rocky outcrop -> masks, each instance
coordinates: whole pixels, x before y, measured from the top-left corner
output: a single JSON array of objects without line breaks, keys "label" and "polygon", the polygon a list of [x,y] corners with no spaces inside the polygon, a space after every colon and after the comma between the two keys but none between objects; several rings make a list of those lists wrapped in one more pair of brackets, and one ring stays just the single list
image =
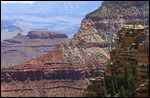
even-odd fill
[{"label": "rocky outcrop", "polygon": [[[71,67],[72,64],[70,63],[66,64],[68,63],[46,63],[45,65],[40,67],[40,69],[38,66],[33,69],[27,67],[32,66],[31,64],[27,64],[23,66],[26,66],[26,70],[22,67],[23,68],[18,67],[14,68],[15,67],[9,67],[9,71],[8,68],[3,68],[1,74],[1,82],[7,83],[11,83],[13,79],[14,82],[15,81],[19,81],[23,82],[27,80],[28,79],[32,80],[31,81],[43,79],[51,80],[58,79],[73,79],[71,80],[77,79],[86,78],[90,77],[93,73],[95,69],[89,70],[90,69],[86,70],[84,70],[81,65],[80,67],[78,64],[74,64],[74,65],[75,66]],[[102,65],[101,67],[103,67]]]},{"label": "rocky outcrop", "polygon": [[[125,91],[129,89],[134,89],[131,87],[127,89],[125,87],[129,85],[130,84],[125,84],[125,69],[124,69],[126,65],[129,72],[129,73],[133,73],[128,75],[127,83],[131,76],[133,75],[136,82],[136,87],[134,88],[138,88],[129,92],[133,93],[132,97],[148,97],[149,95],[149,71],[149,26],[135,25],[127,25],[117,32],[117,38],[115,38],[116,44],[116,48],[111,51],[111,57],[109,61],[108,61],[110,65],[103,69],[105,71],[99,70],[99,74],[102,76],[95,77],[90,79],[90,86],[89,84],[82,95],[84,97],[99,96],[103,96],[99,94],[100,90],[100,89],[104,83],[102,83],[102,79],[104,79],[106,88],[104,89],[110,89],[112,85],[110,85],[112,79],[113,80],[114,78],[114,73],[117,78],[117,82],[118,88],[120,85],[124,86],[125,90]],[[133,66],[136,66],[137,70],[137,74],[133,74],[134,73],[133,68]],[[110,96],[110,92],[108,92],[106,96],[108,97]],[[117,92],[117,90],[116,90],[117,93],[116,93],[115,97],[116,96],[121,92]],[[127,95],[127,97],[130,96],[132,95]]]},{"label": "rocky outcrop", "polygon": [[[1,83],[3,84],[7,83],[8,84],[13,82],[14,81],[19,81],[24,83],[27,79],[34,82],[34,81],[38,80],[40,81],[44,79],[48,81],[54,80],[57,79],[64,79],[64,78],[68,80],[71,79],[73,83],[75,80],[79,80],[84,78],[88,78],[92,76],[93,76],[93,72],[98,69],[102,69],[103,71],[104,66],[107,66],[107,60],[109,59],[109,55],[106,53],[106,49],[107,43],[105,46],[104,41],[100,36],[99,36],[97,31],[94,26],[92,21],[89,19],[82,21],[82,25],[80,29],[72,39],[66,42],[59,44],[49,53],[36,59],[28,61],[28,62],[10,67],[3,67],[1,70]],[[81,89],[83,92],[85,85],[84,83]],[[3,89],[3,96],[5,93],[5,89]],[[74,89],[75,91],[79,91],[79,89]],[[43,89],[47,89],[45,85]],[[78,84],[79,83],[74,84],[77,86]],[[26,92],[22,91],[23,94]],[[22,96],[25,96],[23,95],[19,94]]]},{"label": "rocky outcrop", "polygon": [[[12,75],[11,71],[12,72],[17,74],[10,77],[14,77],[15,75],[15,79],[20,80],[24,80],[24,81],[29,77],[36,80],[38,76],[41,79],[55,79],[64,78],[79,79],[83,77],[88,77],[92,76],[93,71],[97,69],[103,69],[103,67],[107,65],[107,59],[109,59],[109,55],[106,53],[105,48],[107,45],[108,44],[105,45],[103,40],[101,38],[97,33],[97,31],[93,26],[93,25],[92,21],[88,20],[86,20],[84,25],[84,22],[82,22],[82,25],[80,29],[72,39],[66,42],[59,44],[49,53],[36,59],[32,60],[29,61],[23,64],[17,65],[10,67],[6,67],[2,68],[2,77],[3,75],[2,81],[5,82],[7,81],[7,77],[6,73],[10,70],[10,74]],[[30,71],[37,73],[41,72],[41,76],[32,75],[30,72],[32,72]],[[27,77],[23,77],[25,73],[28,74]],[[21,73],[23,74],[22,77],[20,77]],[[88,24],[85,24],[87,23],[88,21]],[[11,79],[14,80],[14,78]]]},{"label": "rocky outcrop", "polygon": [[68,38],[68,36],[67,35],[63,33],[59,33],[50,31],[30,31],[27,36],[31,39],[35,38],[46,39],[51,38],[49,39],[60,38]]},{"label": "rocky outcrop", "polygon": [[116,1],[106,1],[102,3],[102,6],[111,7],[115,6],[114,5],[118,6],[122,6],[123,8],[127,8],[135,6],[139,7],[145,5],[149,3],[149,1],[129,1],[131,2],[125,1],[118,1],[120,2]]},{"label": "rocky outcrop", "polygon": [[[4,40],[1,43],[1,67],[8,66],[10,66],[23,63],[27,61],[41,56],[48,53],[49,52],[58,44],[62,42],[68,41],[69,40],[66,34],[54,32],[48,31],[31,31],[33,32],[29,32],[28,35],[23,35],[19,33],[14,37],[10,39]],[[36,36],[39,35],[38,37],[34,38],[32,37],[35,36]],[[45,35],[48,34],[48,36]]]},{"label": "rocky outcrop", "polygon": [[4,97],[10,97],[14,96],[15,97],[21,96],[32,97],[63,97],[70,97],[68,96],[74,97],[78,97],[85,88],[86,87],[85,84],[89,82],[88,81],[85,77],[84,79],[73,80],[69,79],[56,79],[50,80],[44,79],[31,81],[30,79],[25,80],[27,81],[22,82],[18,81],[14,82],[6,83],[1,84],[1,92],[4,92],[1,95]]},{"label": "rocky outcrop", "polygon": [[[115,5],[114,4],[114,8],[107,8],[104,6],[101,7],[92,13],[88,14],[85,19],[82,20],[81,27],[71,40],[67,41],[57,45],[51,52],[36,59],[28,61],[28,62],[10,67],[5,67],[1,69],[1,85],[13,83],[13,81],[15,86],[17,83],[16,81],[23,81],[18,83],[24,85],[25,85],[24,82],[28,79],[33,81],[32,84],[35,81],[39,80],[38,84],[40,82],[45,79],[45,82],[60,79],[64,79],[64,77],[66,77],[66,81],[72,78],[72,82],[77,79],[77,80],[84,79],[84,77],[88,78],[93,76],[93,71],[99,69],[103,70],[107,65],[107,61],[110,57],[107,52],[113,47],[115,46],[113,40],[115,36],[114,32],[118,30],[119,27],[121,27],[121,23],[125,24],[130,22],[134,22],[134,20],[126,19],[120,20],[123,18],[119,18],[119,20],[116,20],[114,15],[113,10],[117,11],[118,10],[122,13],[120,14],[123,15],[121,9],[122,9],[121,4],[117,9]],[[149,10],[146,9],[150,6],[148,5],[143,5],[141,7],[143,11],[139,11],[140,14]],[[5,86],[3,86],[2,91],[2,95],[6,94],[6,92],[10,94],[9,91],[7,92]],[[42,88],[47,94],[49,97],[52,94],[48,94],[45,89],[52,89],[51,87],[47,88],[47,86],[43,86],[43,88]],[[25,92],[21,87],[22,94],[15,95],[18,96],[29,96],[24,94],[28,92]],[[31,90],[32,94],[36,95],[35,88]],[[82,89],[84,88],[86,84],[85,83],[81,85],[83,85]],[[58,85],[56,88],[59,88],[59,81],[57,81]],[[79,82],[74,84],[76,87],[80,81],[77,81]],[[8,89],[13,91],[12,88],[8,87]],[[74,91],[79,91],[79,89],[74,89]],[[129,12],[131,11],[129,9],[125,9]],[[136,9],[137,5],[133,7]],[[144,21],[142,20],[138,19],[142,22]],[[19,91],[15,92],[19,94]],[[36,96],[40,96],[42,94],[40,94]],[[103,18],[106,17],[106,19]],[[27,73],[27,75],[24,74]],[[65,84],[62,85],[65,86]],[[109,13],[108,15],[106,14]],[[58,93],[57,96],[59,95]]]},{"label": "rocky outcrop", "polygon": [[[149,88],[148,86],[149,84],[147,80],[149,80],[149,42],[149,26],[145,26],[139,25],[137,26],[131,25],[123,27],[117,34],[116,43],[117,44],[116,49],[112,50],[111,53],[110,64],[105,71],[105,78],[108,84],[110,78],[111,80],[113,76],[112,75],[113,71],[115,73],[117,78],[120,83],[122,79],[123,81],[124,79],[124,68],[126,65],[129,70],[129,73],[132,73],[132,67],[135,66],[136,66],[137,70],[136,81],[136,89],[137,87],[135,94],[136,97],[148,97],[149,95],[149,91],[148,93]],[[145,84],[147,85],[144,85]]]},{"label": "rocky outcrop", "polygon": [[[125,25],[129,25],[133,23],[136,23],[144,25],[148,25],[149,23],[149,1],[104,1],[103,3],[102,1],[102,6],[96,10],[86,15],[86,19],[89,19],[94,22],[94,24],[97,30],[99,35],[101,36],[103,40],[110,42],[114,41],[114,38],[116,38],[116,33],[121,27]],[[113,47],[108,47],[107,49],[108,53]]]}]

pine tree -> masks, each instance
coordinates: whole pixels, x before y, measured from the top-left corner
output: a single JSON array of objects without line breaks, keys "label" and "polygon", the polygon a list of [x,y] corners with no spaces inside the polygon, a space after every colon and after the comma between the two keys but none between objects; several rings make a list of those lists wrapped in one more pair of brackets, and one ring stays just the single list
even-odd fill
[{"label": "pine tree", "polygon": [[106,89],[106,86],[104,78],[102,79],[101,80],[101,85],[99,86],[104,86]]},{"label": "pine tree", "polygon": [[119,97],[125,97],[125,91],[123,85],[121,85],[119,92]]},{"label": "pine tree", "polygon": [[115,88],[116,94],[118,90],[118,85],[115,73],[113,73],[113,80]]},{"label": "pine tree", "polygon": [[127,69],[127,65],[125,65],[124,72],[124,81],[126,85],[127,81],[127,80],[129,76],[129,70]]},{"label": "pine tree", "polygon": [[90,94],[89,95],[85,97],[97,97],[92,93],[88,93]]},{"label": "pine tree", "polygon": [[102,86],[100,86],[100,89],[98,93],[97,97],[107,97],[107,92],[106,87]]},{"label": "pine tree", "polygon": [[137,73],[137,68],[134,64],[132,67],[132,74],[135,78]]},{"label": "pine tree", "polygon": [[128,97],[134,97],[134,92],[136,88],[136,83],[135,76],[132,75],[131,74],[127,80],[128,86],[127,85],[128,89]]},{"label": "pine tree", "polygon": [[113,80],[111,82],[110,93],[111,93],[111,97],[113,97],[116,93]]}]

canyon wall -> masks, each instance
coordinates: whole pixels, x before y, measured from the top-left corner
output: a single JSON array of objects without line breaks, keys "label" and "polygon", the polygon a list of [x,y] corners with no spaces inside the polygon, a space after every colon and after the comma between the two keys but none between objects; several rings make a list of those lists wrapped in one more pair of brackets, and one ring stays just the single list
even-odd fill
[{"label": "canyon wall", "polygon": [[14,37],[10,39],[3,40],[1,43],[1,67],[7,66],[11,66],[23,63],[29,60],[39,57],[48,53],[58,44],[62,42],[68,41],[69,40],[66,34],[62,33],[55,32],[49,31],[32,31],[28,32],[28,35],[23,35],[19,33]]},{"label": "canyon wall", "polygon": [[[113,42],[116,37],[116,31],[117,33],[120,28],[125,25],[129,25],[133,23],[137,23],[143,25],[149,25],[149,1],[104,1],[103,3],[102,1],[102,6],[94,11],[86,15],[85,19],[89,19],[93,21],[97,30],[99,35],[101,36],[103,40],[110,42]],[[108,53],[112,48],[108,47],[107,49]]]},{"label": "canyon wall", "polygon": [[[93,71],[99,69],[104,70],[104,67],[108,66],[107,60],[111,58],[108,53],[112,47],[115,47],[115,42],[112,40],[116,37],[116,33],[122,25],[127,24],[134,23],[132,22],[144,23],[143,17],[136,18],[136,15],[132,14],[138,12],[138,14],[143,15],[146,24],[148,24],[149,16],[149,4],[145,0],[140,2],[146,2],[145,4],[138,3],[128,8],[122,7],[122,3],[115,4],[122,1],[116,1],[116,3],[109,1],[104,1],[101,7],[94,11],[95,12],[90,13],[82,20],[80,29],[78,31],[71,40],[62,43],[57,45],[51,52],[36,59],[30,60],[25,63],[17,65],[10,67],[5,67],[1,68],[1,81],[2,91],[1,95],[4,96],[30,96],[34,95],[39,96],[43,95],[35,91],[37,89],[34,83],[42,83],[43,80],[45,84],[49,81],[54,81],[59,79],[55,84],[57,89],[53,90],[50,86],[54,84],[49,82],[48,86],[43,86],[42,90],[45,95],[49,96],[53,95],[49,92],[54,92],[57,97],[60,94],[56,94],[59,90],[61,82],[60,83],[61,79],[66,79],[65,81],[71,80],[72,84],[77,81],[74,85],[66,86],[66,84],[61,84],[66,87],[67,91],[61,91],[62,93],[69,92],[68,88],[72,88],[74,94],[73,96],[78,96],[82,93],[74,93],[80,91],[82,92],[86,85],[85,80],[93,76]],[[26,90],[23,89],[22,86],[30,86],[24,82],[28,80],[31,81],[32,86],[33,84],[33,89],[26,88]],[[80,89],[73,88],[74,86],[79,87],[78,84],[83,79],[83,83]],[[129,14],[133,17],[136,19],[131,19],[125,14]],[[106,7],[105,3],[112,5],[114,7]],[[12,85],[17,87],[15,90],[11,89]],[[17,84],[21,84],[18,87]],[[71,96],[69,94],[66,96]],[[48,91],[47,89],[52,90]],[[28,95],[25,93],[29,93]],[[126,1],[129,2],[131,1]],[[65,95],[60,95],[63,96]]]}]

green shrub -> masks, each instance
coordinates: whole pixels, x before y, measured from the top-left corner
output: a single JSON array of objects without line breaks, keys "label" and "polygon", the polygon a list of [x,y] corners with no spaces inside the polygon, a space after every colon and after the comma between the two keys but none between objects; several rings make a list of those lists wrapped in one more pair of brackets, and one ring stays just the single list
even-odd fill
[{"label": "green shrub", "polygon": [[122,48],[119,52],[119,53],[125,51],[127,51],[130,46],[131,45],[129,45],[122,47]]},{"label": "green shrub", "polygon": [[99,76],[100,72],[100,70],[96,70],[95,72],[94,70],[94,76],[97,77]]}]

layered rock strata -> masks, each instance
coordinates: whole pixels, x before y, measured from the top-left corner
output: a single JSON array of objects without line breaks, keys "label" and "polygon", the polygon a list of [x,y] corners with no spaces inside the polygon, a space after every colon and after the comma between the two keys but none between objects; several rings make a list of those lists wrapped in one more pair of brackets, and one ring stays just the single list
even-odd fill
[{"label": "layered rock strata", "polygon": [[[136,21],[128,19],[131,17],[128,17],[124,18],[118,16],[121,15],[125,17],[127,13],[132,15],[133,17],[137,17],[136,16],[131,14],[134,13],[132,12],[147,16],[145,18],[147,22],[149,18],[146,18],[150,15],[146,13],[148,12],[149,14],[149,5],[147,2],[139,6],[137,2],[135,6],[134,5],[128,8],[123,8],[121,3],[117,5],[110,2],[107,3],[113,4],[113,7],[108,7],[108,8],[104,5],[105,1],[100,8],[93,12],[87,15],[85,19],[84,18],[81,24],[81,27],[71,40],[57,45],[51,52],[46,55],[42,56],[39,58],[32,60],[29,61],[23,64],[18,65],[11,67],[6,67],[1,69],[2,74],[1,75],[1,85],[8,84],[14,82],[16,86],[17,80],[19,84],[25,85],[24,82],[28,79],[33,82],[39,79],[38,83],[42,81],[43,79],[47,81],[49,80],[62,79],[66,78],[66,80],[72,79],[72,82],[77,79],[78,80],[85,78],[88,78],[92,76],[94,70],[101,69],[103,70],[107,65],[107,61],[110,57],[107,52],[111,50],[112,49],[110,48],[115,46],[114,42],[112,41],[115,37],[116,36],[114,32],[118,31],[121,26],[125,24],[128,24]],[[2,96],[7,96],[11,93],[13,97],[14,96],[13,91],[10,85],[7,89],[9,89],[8,94],[8,95],[3,93],[6,89],[6,86],[3,86],[2,91]],[[22,93],[15,96],[27,96],[25,91],[21,87],[20,90],[22,90]],[[136,22],[140,22],[144,23],[142,16],[141,19],[139,16]],[[46,87],[47,86],[43,86],[43,90],[45,91]],[[117,15],[112,15],[117,12],[121,12],[116,14],[119,14]],[[135,10],[130,10],[132,9],[138,9],[136,13]],[[51,94],[46,91],[49,97]],[[115,16],[117,16],[119,20],[116,20]],[[78,91],[78,89],[74,89],[74,92]],[[36,95],[36,91],[31,93]],[[55,83],[59,85],[59,82]],[[146,1],[142,1],[140,2],[144,2]],[[77,85],[77,82],[76,84],[73,85]],[[81,84],[84,85],[85,87],[85,84]],[[59,88],[59,86],[56,87]],[[17,90],[16,93],[18,92]]]},{"label": "layered rock strata", "polygon": [[130,74],[132,71],[132,67],[135,66],[137,67],[137,74],[136,78],[137,78],[136,84],[137,84],[135,96],[140,97],[148,97],[149,95],[148,90],[149,92],[149,88],[148,86],[149,84],[147,80],[149,80],[149,42],[149,27],[147,26],[137,25],[139,26],[128,25],[130,26],[126,26],[120,30],[117,34],[116,43],[117,45],[115,50],[114,48],[111,52],[110,65],[105,71],[105,78],[107,81],[108,82],[112,77],[112,73],[115,73],[118,80],[119,81],[123,80],[124,78],[124,66],[127,65],[127,69],[128,67]]},{"label": "layered rock strata", "polygon": [[[113,42],[117,35],[116,34],[121,27],[125,25],[129,25],[133,23],[136,23],[144,25],[149,25],[149,1],[104,1],[103,3],[102,1],[102,6],[96,10],[86,15],[85,19],[89,19],[93,21],[98,32],[98,33],[102,38],[104,40],[108,42]],[[110,52],[113,47],[111,46],[110,45],[107,49],[108,53]]]},{"label": "layered rock strata", "polygon": [[54,32],[50,31],[52,32],[48,31],[30,31],[27,36],[31,39],[36,38],[44,39],[48,39],[49,37],[49,39],[60,38],[68,38],[68,36],[67,35],[63,33]]},{"label": "layered rock strata", "polygon": [[[24,82],[28,79],[31,81],[39,80],[39,82],[44,79],[48,80],[63,79],[71,79],[73,83],[75,79],[76,80],[79,80],[84,78],[88,78],[92,76],[93,76],[93,74],[94,70],[101,69],[103,70],[104,66],[108,65],[107,64],[107,60],[109,59],[109,56],[106,51],[106,48],[109,43],[104,42],[104,40],[99,36],[97,31],[95,28],[94,23],[90,20],[89,19],[82,21],[82,22],[80,30],[76,33],[76,36],[72,39],[66,42],[59,44],[49,53],[36,59],[28,61],[28,62],[10,67],[3,67],[1,70],[1,85],[12,83],[14,81],[19,81],[24,84]],[[20,96],[24,96],[25,91],[23,90]],[[12,94],[13,90],[8,92],[10,94],[15,95]],[[2,92],[2,95],[5,96],[5,92]],[[2,90],[3,91],[5,91],[5,85]],[[78,88],[73,90],[78,91]],[[84,88],[82,86],[82,92]],[[85,85],[86,84],[82,85],[85,86]]]},{"label": "layered rock strata", "polygon": [[[2,68],[2,77],[3,75],[2,81],[5,81],[6,83],[7,79],[8,79],[6,74],[7,72],[13,76],[11,77],[16,77],[12,80],[16,79],[17,80],[22,80],[24,81],[23,77],[21,77],[18,75],[22,75],[19,73],[23,73],[23,75],[21,76],[25,76],[25,74],[27,74],[25,80],[29,77],[32,76],[34,80],[37,77],[40,79],[45,78],[52,79],[61,77],[61,78],[65,77],[66,78],[73,78],[75,75],[75,79],[80,78],[84,76],[86,77],[91,76],[91,73],[93,73],[93,70],[98,69],[103,69],[104,66],[106,66],[107,59],[109,59],[109,55],[106,52],[105,47],[107,47],[107,43],[106,45],[104,45],[104,41],[101,38],[97,33],[97,31],[94,27],[92,21],[89,20],[84,21],[86,22],[88,21],[88,24],[82,25],[81,29],[75,34],[78,34],[78,37],[75,37],[69,41],[59,44],[49,53],[36,59],[32,60],[29,61],[23,64],[17,65],[10,67],[6,67]],[[14,73],[15,71],[16,75],[11,74],[11,72]],[[33,72],[34,75],[33,75],[29,72]],[[36,73],[40,73],[42,74],[38,74],[36,75]],[[88,29],[84,29],[88,27]],[[42,75],[41,76],[37,76],[38,75]],[[84,24],[84,22],[81,23]]]},{"label": "layered rock strata", "polygon": [[113,49],[110,53],[111,53],[109,63],[109,67],[108,65],[105,69],[104,67],[104,71],[100,71],[101,76],[90,79],[90,85],[88,86],[83,94],[84,97],[88,97],[92,95],[90,94],[93,94],[93,96],[97,96],[101,84],[101,80],[104,79],[105,79],[105,84],[106,82],[108,88],[109,88],[111,81],[113,77],[113,73],[115,73],[118,82],[118,86],[124,84],[124,68],[126,64],[128,69],[129,69],[129,73],[132,73],[132,67],[135,66],[137,67],[136,84],[135,97],[149,97],[149,55],[149,26],[135,25],[125,25],[117,34],[117,38],[115,38],[116,44],[116,48]]},{"label": "layered rock strata", "polygon": [[10,39],[4,40],[1,43],[1,67],[8,66],[10,66],[23,63],[29,60],[39,57],[48,53],[58,44],[62,42],[68,41],[69,40],[66,34],[56,32],[48,31],[31,31],[27,34],[29,35],[23,35],[19,33],[14,37]]}]

